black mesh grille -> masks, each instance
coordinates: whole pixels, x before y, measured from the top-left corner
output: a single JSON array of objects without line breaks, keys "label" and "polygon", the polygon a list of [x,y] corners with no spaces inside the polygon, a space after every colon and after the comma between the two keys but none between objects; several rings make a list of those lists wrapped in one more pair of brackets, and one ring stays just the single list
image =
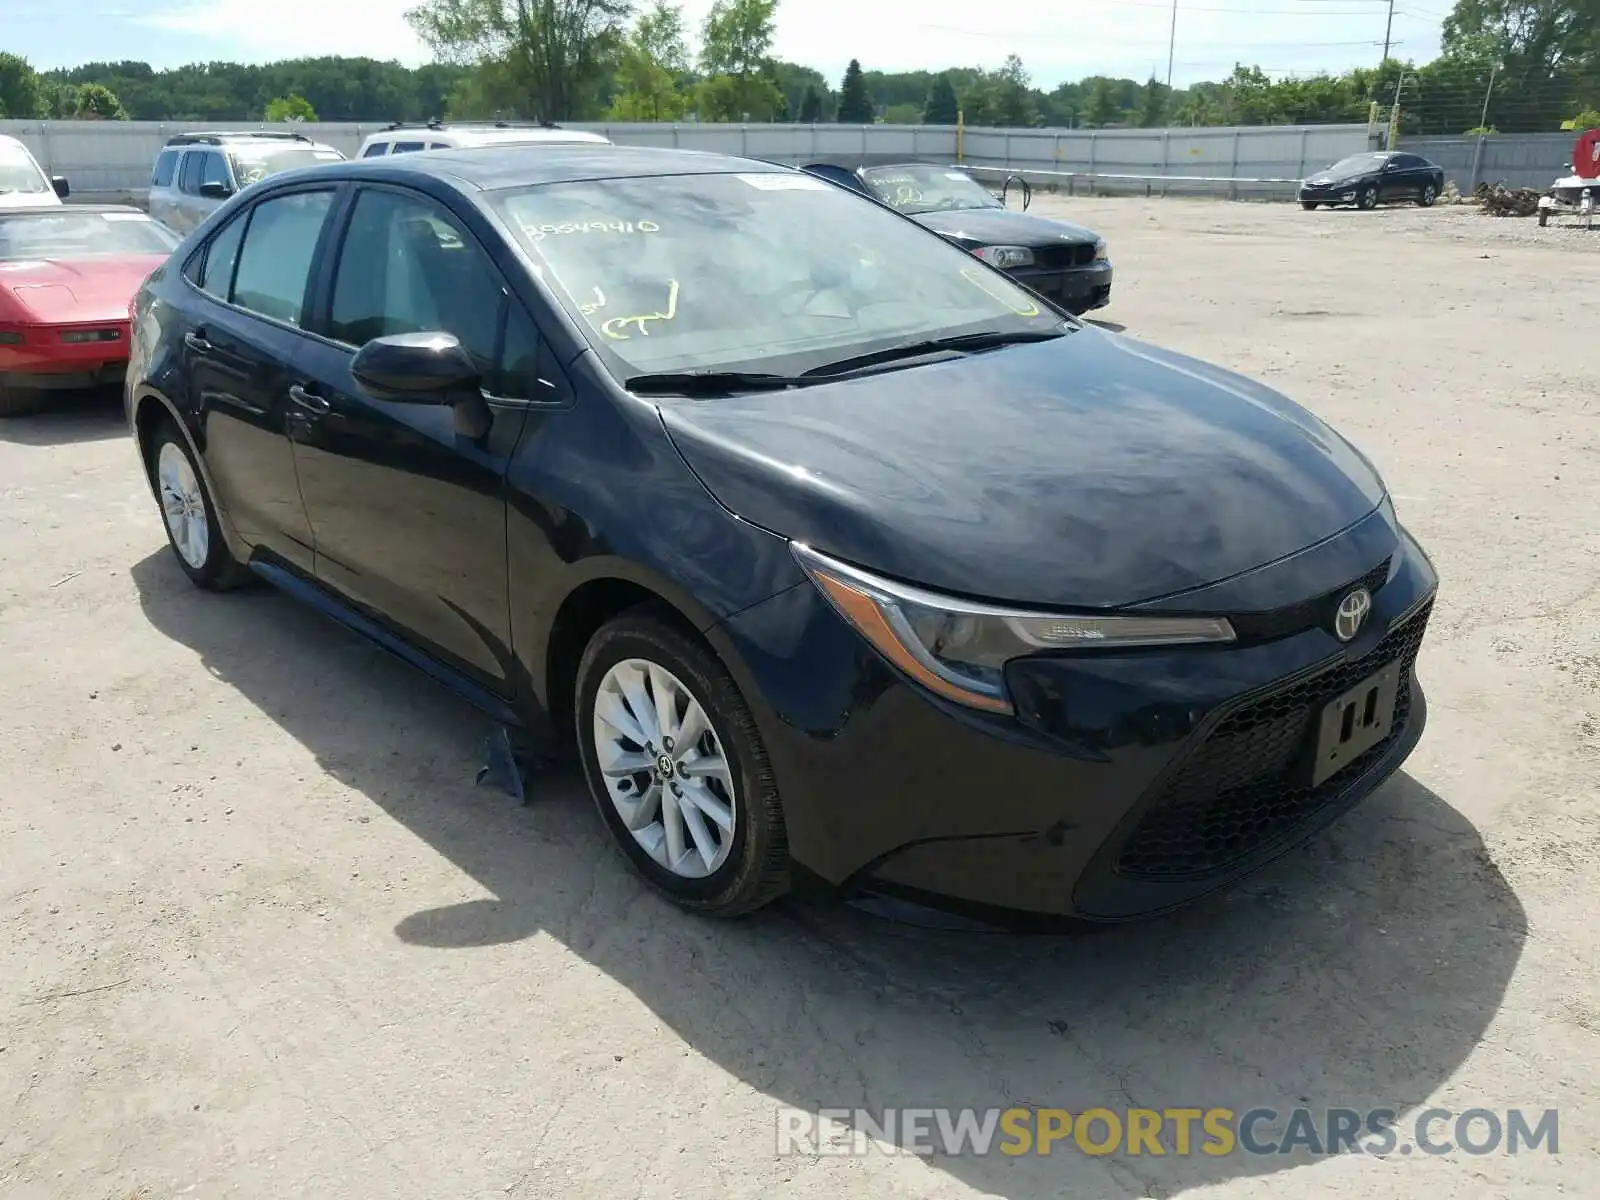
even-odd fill
[{"label": "black mesh grille", "polygon": [[1359,579],[1316,598],[1267,612],[1230,615],[1230,620],[1240,641],[1255,642],[1287,637],[1315,627],[1331,628],[1338,601],[1352,588],[1359,584],[1375,595],[1387,580],[1391,562],[1388,558]]},{"label": "black mesh grille", "polygon": [[1094,261],[1094,244],[1059,244],[1033,248],[1035,266],[1047,269],[1057,269],[1088,265]]},{"label": "black mesh grille", "polygon": [[[1293,830],[1365,774],[1388,750],[1409,724],[1411,674],[1431,609],[1431,604],[1388,633],[1371,653],[1251,702],[1225,717],[1165,784],[1119,855],[1116,870],[1125,877],[1148,879],[1192,878],[1221,873],[1233,864]],[[1396,711],[1389,736],[1314,789],[1301,781],[1301,766],[1322,707],[1396,659],[1402,663]]]}]

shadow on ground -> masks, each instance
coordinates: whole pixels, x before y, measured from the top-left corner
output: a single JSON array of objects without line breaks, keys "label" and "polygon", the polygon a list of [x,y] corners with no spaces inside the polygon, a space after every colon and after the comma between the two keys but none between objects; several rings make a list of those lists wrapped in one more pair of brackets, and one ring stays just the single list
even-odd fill
[{"label": "shadow on ground", "polygon": [[0,440],[22,445],[46,446],[83,443],[127,435],[120,388],[44,393],[38,411],[24,415],[0,418]]},{"label": "shadow on ground", "polygon": [[[411,914],[393,935],[450,953],[549,933],[623,985],[702,1055],[777,1103],[804,1108],[944,1105],[1128,1107],[1413,1108],[1451,1078],[1495,1015],[1527,934],[1522,909],[1471,826],[1442,799],[1403,774],[1328,832],[1235,891],[1166,920],[1066,937],[954,934],[892,926],[838,906],[786,905],[739,924],[688,918],[633,883],[572,773],[536,783],[532,808],[470,784],[487,722],[425,678],[311,612],[263,588],[220,597],[195,591],[164,549],[132,568],[144,611],[156,630],[198,652],[207,667],[313,753],[327,770],[458,865],[494,897]],[[1048,1157],[940,1157],[932,1165],[988,1195],[1153,1196],[1304,1164],[1303,1156],[1088,1157],[1071,1150]]]}]

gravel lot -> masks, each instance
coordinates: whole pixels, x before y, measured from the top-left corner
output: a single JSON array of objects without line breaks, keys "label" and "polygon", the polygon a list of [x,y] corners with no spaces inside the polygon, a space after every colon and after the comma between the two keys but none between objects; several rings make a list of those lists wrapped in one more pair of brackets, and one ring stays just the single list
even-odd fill
[{"label": "gravel lot", "polygon": [[[641,889],[608,846],[575,777],[544,784],[529,809],[471,783],[485,721],[408,669],[270,591],[201,596],[179,574],[112,403],[88,397],[52,415],[0,423],[0,705],[7,733],[0,745],[0,1088],[0,1195],[31,1197],[769,1197],[1518,1196],[1595,1193],[1600,1112],[1600,472],[1600,405],[1591,312],[1562,298],[1600,294],[1600,236],[1456,210],[1306,213],[1292,206],[1040,197],[1035,204],[1106,234],[1120,274],[1105,322],[1262,377],[1330,419],[1375,458],[1444,579],[1422,667],[1432,724],[1405,772],[1332,830],[1237,890],[1169,920],[1071,938],[1013,938],[907,930],[840,908],[789,907],[734,926],[688,919]],[[1560,1109],[1561,1155],[1178,1157],[776,1157],[776,1106],[1025,1105]]]}]

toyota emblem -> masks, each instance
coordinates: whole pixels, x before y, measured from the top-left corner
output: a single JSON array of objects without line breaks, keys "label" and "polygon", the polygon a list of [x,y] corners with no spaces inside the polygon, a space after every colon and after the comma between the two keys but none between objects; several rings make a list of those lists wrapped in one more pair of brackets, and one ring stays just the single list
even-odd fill
[{"label": "toyota emblem", "polygon": [[1336,611],[1333,626],[1334,635],[1342,642],[1349,642],[1360,632],[1371,609],[1372,603],[1370,592],[1364,587],[1356,587],[1346,594],[1340,601]]}]

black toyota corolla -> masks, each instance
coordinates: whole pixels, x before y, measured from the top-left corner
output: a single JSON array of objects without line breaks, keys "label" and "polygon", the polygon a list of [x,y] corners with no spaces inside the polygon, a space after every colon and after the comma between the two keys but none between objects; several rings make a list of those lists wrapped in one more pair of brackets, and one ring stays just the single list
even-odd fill
[{"label": "black toyota corolla", "polygon": [[204,589],[264,578],[400,655],[508,724],[567,735],[609,832],[643,877],[687,908],[728,915],[751,911],[804,881],[950,906],[1115,919],[1158,911],[1206,893],[1283,852],[1369,793],[1400,766],[1424,729],[1424,698],[1412,671],[1437,584],[1428,558],[1402,527],[1372,464],[1324,424],[1270,389],[1213,366],[1081,324],[914,222],[800,172],[732,157],[599,145],[432,152],[289,172],[244,191],[193,232],[137,296],[127,398],[129,423],[181,569]]}]

